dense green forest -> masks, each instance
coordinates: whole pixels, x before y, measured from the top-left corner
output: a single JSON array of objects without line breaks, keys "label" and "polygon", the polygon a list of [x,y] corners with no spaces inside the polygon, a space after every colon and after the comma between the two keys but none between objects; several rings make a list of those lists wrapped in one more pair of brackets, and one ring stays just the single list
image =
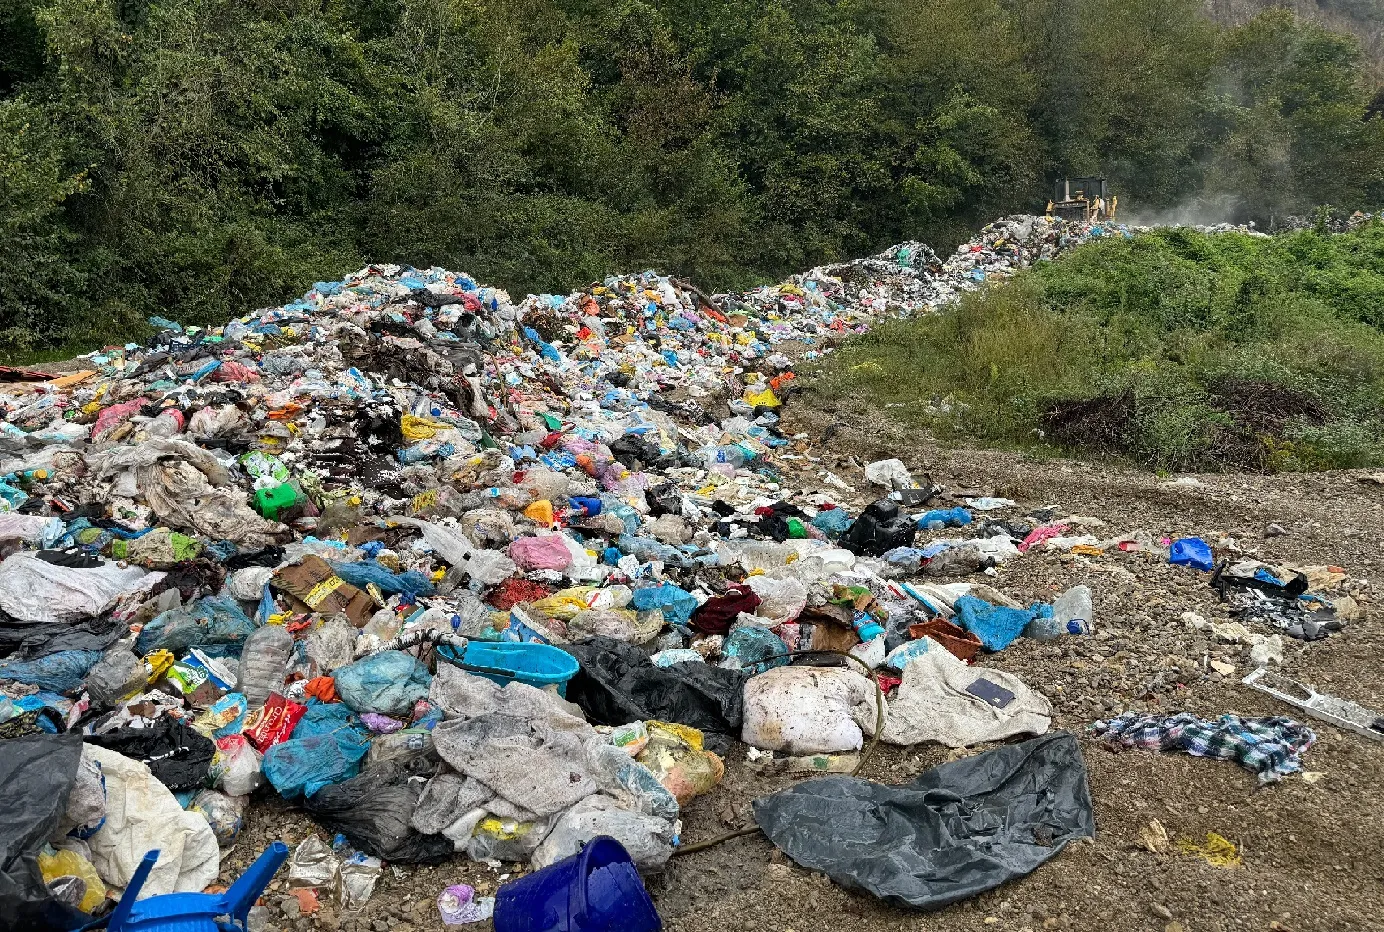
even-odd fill
[{"label": "dense green forest", "polygon": [[1053,175],[1105,173],[1127,208],[1151,212],[1172,208],[1264,222],[1325,203],[1351,207],[1384,203],[1384,97],[1369,83],[1355,42],[1273,10],[1234,30],[1204,20],[1196,0],[340,0],[0,0],[0,355],[7,358],[140,334],[148,314],[209,323],[287,299],[312,282],[373,261],[447,265],[518,291],[564,289],[614,271],[656,266],[716,288],[740,286],[912,237],[944,245],[1000,213],[1040,208]]}]

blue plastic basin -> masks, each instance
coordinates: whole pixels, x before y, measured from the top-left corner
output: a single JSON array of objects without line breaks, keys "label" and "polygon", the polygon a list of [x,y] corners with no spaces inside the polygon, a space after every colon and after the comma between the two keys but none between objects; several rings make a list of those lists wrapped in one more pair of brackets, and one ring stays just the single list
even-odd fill
[{"label": "blue plastic basin", "polygon": [[496,932],[657,932],[662,929],[661,920],[627,851],[613,838],[598,835],[580,852],[523,878],[501,886],[497,892],[493,919]]},{"label": "blue plastic basin", "polygon": [[556,685],[559,695],[565,698],[566,684],[581,668],[574,657],[559,648],[545,644],[514,642],[470,642],[459,659],[456,649],[447,645],[439,645],[436,652],[440,658],[470,672],[487,678],[502,685],[512,681],[517,681],[539,688]]}]

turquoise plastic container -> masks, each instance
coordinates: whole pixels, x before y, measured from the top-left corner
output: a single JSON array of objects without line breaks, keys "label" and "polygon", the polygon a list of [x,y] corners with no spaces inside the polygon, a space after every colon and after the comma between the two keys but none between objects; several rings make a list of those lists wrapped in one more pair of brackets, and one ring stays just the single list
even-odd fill
[{"label": "turquoise plastic container", "polygon": [[513,680],[540,688],[556,686],[558,694],[565,698],[566,684],[580,669],[578,661],[571,655],[554,646],[535,643],[505,642],[470,642],[459,658],[456,648],[448,645],[438,645],[437,650],[438,657],[465,670],[503,685]]}]

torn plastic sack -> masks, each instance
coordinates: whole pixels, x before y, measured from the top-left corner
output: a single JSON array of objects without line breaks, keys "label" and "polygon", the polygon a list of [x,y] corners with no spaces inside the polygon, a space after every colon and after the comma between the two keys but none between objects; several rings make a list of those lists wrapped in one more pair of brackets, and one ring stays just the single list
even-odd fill
[{"label": "torn plastic sack", "polygon": [[68,567],[49,562],[36,553],[19,552],[0,562],[0,610],[21,621],[40,622],[56,622],[99,615],[122,596],[162,579],[162,574],[146,580],[151,575],[139,567],[122,567],[113,562],[90,568]]},{"label": "torn plastic sack", "polygon": [[339,703],[324,704],[314,700],[308,704],[307,711],[294,729],[292,739],[269,746],[264,754],[262,767],[265,777],[285,798],[314,794],[323,787],[349,779],[358,773],[360,762],[369,751],[370,733],[350,710]]},{"label": "torn plastic sack", "polygon": [[158,780],[174,792],[195,789],[205,785],[217,747],[213,741],[195,731],[182,721],[163,715],[150,728],[122,727],[106,733],[88,736],[87,742],[119,753],[131,759],[147,765]]},{"label": "torn plastic sack", "polygon": [[395,517],[394,522],[418,527],[426,543],[439,555],[455,568],[463,569],[474,583],[487,586],[498,585],[516,573],[517,567],[511,559],[498,551],[477,548],[459,530],[411,518]]},{"label": "torn plastic sack", "polygon": [[1039,603],[1026,610],[993,605],[973,596],[965,595],[955,601],[955,622],[978,638],[985,650],[993,652],[1001,650],[1018,638],[1025,627],[1036,618],[1048,618],[1052,616],[1052,606]]},{"label": "torn plastic sack", "polygon": [[824,873],[847,888],[862,889],[894,905],[932,910],[963,900],[1025,875],[1056,855],[1072,840],[1096,834],[1085,766],[1076,738],[1063,731],[937,766],[906,785],[893,787],[845,776],[812,780],[754,801],[755,820],[772,842],[803,868]]},{"label": "torn plastic sack", "polygon": [[244,797],[232,797],[212,789],[201,789],[193,798],[186,810],[200,814],[208,822],[220,846],[227,847],[233,844],[244,824],[244,811],[248,800]]},{"label": "torn plastic sack", "polygon": [[623,725],[632,721],[651,719],[680,723],[705,732],[738,735],[743,717],[743,688],[748,674],[697,663],[685,663],[659,668],[637,647],[607,638],[594,638],[562,647],[581,663],[581,670],[568,682],[567,699],[579,706],[593,724]]},{"label": "torn plastic sack", "polygon": [[415,777],[431,775],[438,765],[417,760],[410,762],[385,762],[356,777],[320,789],[305,800],[305,807],[315,820],[331,831],[343,833],[351,844],[370,855],[394,863],[441,863],[453,854],[453,842],[440,834],[422,834],[409,825],[425,783]]},{"label": "torn plastic sack", "polygon": [[723,664],[728,669],[740,670],[752,675],[763,672],[774,667],[785,666],[790,662],[790,651],[786,643],[769,629],[752,623],[740,622],[726,636],[722,650],[725,657]]},{"label": "torn plastic sack", "polygon": [[684,805],[696,796],[709,791],[719,784],[724,775],[724,764],[718,755],[703,749],[703,733],[686,726],[649,720],[646,725],[648,740],[635,759],[649,769],[662,785],[674,795],[680,805]]},{"label": "torn plastic sack", "polygon": [[209,771],[209,778],[228,795],[236,797],[247,795],[262,786],[265,781],[262,771],[262,757],[243,735],[235,734],[216,740],[217,751]]},{"label": "torn plastic sack", "polygon": [[104,879],[117,888],[127,885],[147,851],[158,849],[161,855],[141,890],[141,898],[175,892],[197,892],[217,880],[221,858],[214,833],[202,815],[184,811],[173,794],[154,777],[147,766],[108,749],[88,744],[83,753],[93,756],[100,765],[107,786],[107,813],[104,825],[88,840],[93,863]]},{"label": "torn plastic sack", "polygon": [[548,834],[533,853],[531,863],[533,869],[538,870],[579,852],[588,842],[599,836],[609,836],[621,843],[639,869],[652,870],[661,867],[671,856],[674,837],[673,824],[666,820],[622,808],[616,800],[603,796],[592,796],[578,802],[559,817]]},{"label": "torn plastic sack", "polygon": [[698,606],[696,598],[681,588],[665,581],[662,585],[635,589],[629,607],[639,612],[660,609],[665,620],[675,624],[686,624]]},{"label": "torn plastic sack", "polygon": [[239,656],[245,641],[256,629],[255,624],[244,614],[235,598],[210,596],[200,599],[189,608],[176,608],[158,615],[145,626],[136,639],[136,651],[142,655],[158,650],[168,650],[180,656],[197,646],[213,657]]},{"label": "torn plastic sack", "polygon": [[39,854],[38,861],[45,884],[62,899],[84,913],[93,913],[106,899],[105,883],[89,860],[76,850],[60,849],[51,854],[43,852]]},{"label": "torn plastic sack", "polygon": [[43,735],[5,739],[0,757],[0,797],[5,803],[0,809],[0,849],[4,855],[0,869],[0,923],[11,929],[75,928],[87,922],[89,917],[54,898],[45,883],[37,858],[48,838],[58,829],[67,806],[82,751],[80,735]]},{"label": "torn plastic sack", "polygon": [[760,598],[760,604],[754,611],[755,615],[765,619],[770,628],[795,619],[805,608],[808,596],[807,587],[802,581],[794,577],[777,578],[766,575],[750,576],[744,583]]},{"label": "torn plastic sack", "polygon": [[881,739],[891,744],[908,745],[935,740],[955,749],[1023,734],[1045,734],[1051,723],[1051,703],[1012,674],[969,665],[926,637],[931,648],[906,665],[896,698],[889,704],[889,713]]},{"label": "torn plastic sack", "polygon": [[866,734],[873,735],[878,719],[875,685],[870,679],[852,670],[801,666],[776,668],[751,679],[745,684],[743,742],[755,747],[798,755],[860,750]]},{"label": "torn plastic sack", "polygon": [[336,691],[344,704],[356,712],[374,712],[397,718],[409,718],[416,702],[427,695],[432,678],[425,665],[408,653],[390,650],[377,653],[336,670],[334,674]]}]

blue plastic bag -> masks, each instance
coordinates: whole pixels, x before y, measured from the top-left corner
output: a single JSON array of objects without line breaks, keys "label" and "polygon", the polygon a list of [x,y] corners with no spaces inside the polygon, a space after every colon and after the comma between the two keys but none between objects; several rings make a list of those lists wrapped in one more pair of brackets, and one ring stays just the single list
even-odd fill
[{"label": "blue plastic bag", "polygon": [[769,629],[753,624],[739,624],[729,632],[723,646],[724,656],[738,659],[741,669],[756,675],[775,667],[787,665],[790,661],[788,645]]},{"label": "blue plastic bag", "polygon": [[926,529],[935,524],[939,524],[944,527],[961,527],[969,525],[972,520],[971,513],[964,507],[955,507],[950,509],[934,509],[923,514],[917,521],[920,528]]},{"label": "blue plastic bag", "polygon": [[676,585],[666,582],[658,586],[642,588],[634,591],[629,607],[637,611],[648,611],[656,608],[662,610],[665,621],[675,624],[687,624],[698,605],[696,598]]},{"label": "blue plastic bag", "polygon": [[1025,627],[1036,618],[1048,618],[1052,616],[1052,606],[1038,603],[1026,610],[993,605],[973,596],[961,596],[955,603],[956,616],[953,620],[968,631],[976,635],[986,650],[992,652],[1002,650],[1018,638]]},{"label": "blue plastic bag", "polygon": [[409,720],[416,702],[427,695],[432,679],[425,665],[410,655],[401,651],[382,651],[339,669],[334,674],[336,689],[344,704],[356,712],[377,712],[388,716]]},{"label": "blue plastic bag", "polygon": [[1183,538],[1173,542],[1170,551],[1170,563],[1182,566],[1188,566],[1201,571],[1210,571],[1214,569],[1214,559],[1209,545],[1203,540],[1199,538]]},{"label": "blue plastic bag", "polygon": [[363,589],[369,584],[373,583],[385,594],[407,593],[413,595],[430,595],[434,590],[432,582],[422,573],[413,569],[403,573],[395,573],[373,560],[356,562],[331,562],[330,565],[335,574],[351,585]]},{"label": "blue plastic bag", "polygon": [[835,539],[853,524],[853,518],[842,507],[821,511],[811,519],[811,524],[820,530],[828,537]]},{"label": "blue plastic bag", "polygon": [[103,657],[102,652],[87,650],[68,650],[57,652],[34,660],[0,660],[0,681],[11,681],[35,686],[57,693],[65,694],[74,693],[81,689],[88,673]]},{"label": "blue plastic bag", "polygon": [[201,648],[208,656],[219,657],[238,656],[245,640],[256,628],[233,597],[212,597],[202,598],[189,608],[172,609],[157,616],[144,627],[136,641],[136,652],[143,656],[155,650],[168,649],[178,656],[184,655],[193,647]]},{"label": "blue plastic bag", "polygon": [[289,740],[270,746],[263,755],[263,771],[267,780],[287,799],[303,795],[310,796],[323,787],[344,781],[358,775],[361,761],[370,749],[370,734],[357,717],[341,703],[322,703],[312,700]]}]

